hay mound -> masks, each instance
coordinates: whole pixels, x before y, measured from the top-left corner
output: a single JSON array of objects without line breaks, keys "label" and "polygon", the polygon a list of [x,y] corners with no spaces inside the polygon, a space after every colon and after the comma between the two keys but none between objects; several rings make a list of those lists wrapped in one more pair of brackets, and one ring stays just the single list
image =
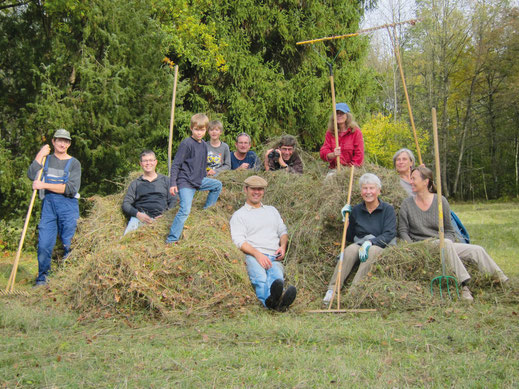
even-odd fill
[{"label": "hay mound", "polygon": [[180,313],[207,315],[217,311],[229,312],[228,307],[241,307],[253,300],[254,294],[248,286],[248,278],[238,250],[228,238],[227,215],[217,208],[202,212],[193,212],[186,224],[183,244],[166,246],[165,239],[176,210],[171,210],[152,225],[141,228],[122,237],[127,222],[120,210],[122,195],[95,197],[90,216],[79,223],[75,247],[68,260],[68,264],[53,282],[59,293],[64,295],[72,307],[81,312],[90,313],[131,314],[140,312],[152,316],[170,316]]},{"label": "hay mound", "polygon": [[[228,171],[219,176],[224,188],[216,205],[208,210],[201,210],[207,194],[197,193],[180,244],[165,246],[165,239],[177,210],[170,210],[152,225],[143,227],[123,237],[126,221],[120,209],[125,190],[119,194],[105,197],[95,197],[88,217],[80,220],[71,253],[66,263],[51,281],[56,293],[63,297],[70,306],[86,315],[114,314],[182,318],[189,316],[231,315],[240,309],[250,309],[250,305],[259,305],[247,276],[242,253],[232,244],[228,223],[231,215],[244,204],[243,181],[248,175],[259,174],[270,182],[263,203],[273,205],[280,211],[289,231],[289,247],[285,261],[286,282],[297,285],[299,293],[293,310],[304,310],[321,299],[334,269],[336,256],[339,252],[343,226],[340,210],[346,201],[350,171],[347,167],[330,179],[325,180],[326,166],[304,154],[305,175],[288,174],[283,171],[272,172]],[[376,307],[398,309],[414,309],[434,302],[429,296],[428,287],[430,280],[441,271],[436,249],[425,244],[414,244],[386,250],[369,278],[357,288],[342,288],[349,307]],[[381,198],[398,209],[406,194],[400,186],[398,177],[393,171],[374,165],[369,164],[356,170],[351,204],[361,202],[358,179],[365,172],[377,173],[383,184]]]},{"label": "hay mound", "polygon": [[[441,298],[437,282],[433,283],[431,291],[431,280],[442,275],[439,246],[427,241],[409,244],[403,243],[396,247],[388,248],[384,250],[366,278],[346,292],[346,304],[352,308],[375,308],[383,310],[417,310],[422,308],[451,302],[447,291],[450,290],[452,297],[452,302],[458,300],[455,286],[451,285],[449,289],[442,282],[443,298]],[[504,287],[489,276],[480,272],[475,266],[467,266],[471,279],[469,286],[475,297],[480,301],[494,301],[498,299],[503,302],[512,302],[517,295],[517,289],[513,286]],[[454,276],[453,271],[447,265],[445,274]]]}]

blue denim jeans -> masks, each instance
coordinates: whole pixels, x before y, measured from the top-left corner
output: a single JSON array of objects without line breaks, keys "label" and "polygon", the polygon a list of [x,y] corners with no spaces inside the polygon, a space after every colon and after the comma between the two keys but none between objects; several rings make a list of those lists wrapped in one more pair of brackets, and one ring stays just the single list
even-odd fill
[{"label": "blue denim jeans", "polygon": [[246,255],[246,265],[249,278],[255,290],[257,297],[265,307],[265,301],[270,295],[270,288],[273,282],[277,279],[283,280],[283,265],[275,259],[275,256],[266,254],[272,262],[272,267],[269,269],[264,269],[252,255]]},{"label": "blue denim jeans", "polygon": [[[171,226],[169,234],[166,240],[167,243],[175,242],[179,240],[185,223],[190,213],[193,199],[196,189],[190,188],[181,188],[179,191],[179,209]],[[202,181],[199,191],[209,191],[209,193],[204,208],[205,209],[215,204],[218,198],[222,188],[221,182],[215,179],[205,177]]]},{"label": "blue denim jeans", "polygon": [[144,223],[140,221],[137,217],[134,217],[132,216],[129,221],[126,229],[123,235],[125,235],[130,232],[133,231],[137,230],[138,228],[144,224]]},{"label": "blue denim jeans", "polygon": [[46,282],[47,277],[51,266],[51,258],[53,249],[56,243],[57,234],[59,235],[64,247],[65,256],[69,255],[70,249],[71,241],[76,229],[79,214],[78,199],[66,197],[60,194],[52,193],[46,193],[42,206],[41,218],[38,227],[39,234],[38,249],[38,257],[39,273],[36,282]]}]

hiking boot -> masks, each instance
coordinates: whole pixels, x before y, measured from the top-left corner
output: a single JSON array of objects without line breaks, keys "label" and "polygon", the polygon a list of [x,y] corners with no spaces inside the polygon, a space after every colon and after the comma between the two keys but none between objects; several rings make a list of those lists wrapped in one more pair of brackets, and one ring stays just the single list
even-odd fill
[{"label": "hiking boot", "polygon": [[323,299],[323,305],[328,305],[330,302],[333,296],[333,290],[331,289],[329,289],[326,293]]},{"label": "hiking boot", "polygon": [[297,292],[295,286],[289,286],[286,290],[277,309],[278,311],[283,312],[287,310],[289,306],[293,303],[296,297]]},{"label": "hiking boot", "polygon": [[277,279],[271,284],[270,291],[270,295],[265,301],[265,306],[270,309],[275,309],[279,306],[283,292],[284,283],[282,279]]},{"label": "hiking boot", "polygon": [[473,297],[468,287],[467,286],[463,286],[461,292],[461,299],[465,300],[467,302],[473,302]]}]

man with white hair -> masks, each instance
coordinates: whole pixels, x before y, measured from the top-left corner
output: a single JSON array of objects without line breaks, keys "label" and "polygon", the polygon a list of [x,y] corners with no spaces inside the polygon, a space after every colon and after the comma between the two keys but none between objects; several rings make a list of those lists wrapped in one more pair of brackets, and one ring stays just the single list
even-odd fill
[{"label": "man with white hair", "polygon": [[[341,278],[339,282],[339,290],[355,264],[360,261],[359,268],[353,280],[352,285],[357,283],[366,276],[378,256],[386,246],[396,244],[396,215],[393,207],[379,199],[381,188],[381,180],[375,175],[367,172],[359,180],[359,184],[363,201],[352,208],[348,203],[341,211],[344,218],[346,213],[350,213],[347,234],[347,242],[355,242],[344,249],[341,272]],[[339,261],[329,285],[328,290],[323,300],[325,304],[329,303],[333,295],[341,261]]]},{"label": "man with white hair", "polygon": [[296,288],[290,285],[284,293],[283,266],[281,262],[284,258],[287,250],[288,240],[287,228],[275,207],[265,205],[261,202],[268,182],[259,176],[250,176],[245,181],[244,191],[247,197],[245,205],[234,213],[230,221],[230,225],[232,240],[240,250],[246,254],[245,260],[249,277],[258,298],[265,307],[284,312],[296,298]]}]

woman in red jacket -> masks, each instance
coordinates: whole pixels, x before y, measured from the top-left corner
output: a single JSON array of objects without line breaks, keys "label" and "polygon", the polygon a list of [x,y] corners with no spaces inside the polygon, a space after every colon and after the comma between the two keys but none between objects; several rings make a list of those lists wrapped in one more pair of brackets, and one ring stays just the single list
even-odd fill
[{"label": "woman in red jacket", "polygon": [[344,166],[349,166],[353,165],[358,166],[362,165],[364,158],[364,145],[362,133],[358,125],[354,120],[347,103],[337,103],[336,108],[337,122],[339,142],[339,147],[336,147],[334,132],[333,114],[328,123],[328,129],[326,133],[324,143],[320,150],[320,158],[324,161],[329,162],[329,169],[336,169],[336,164],[337,156],[340,156],[340,163]]}]

